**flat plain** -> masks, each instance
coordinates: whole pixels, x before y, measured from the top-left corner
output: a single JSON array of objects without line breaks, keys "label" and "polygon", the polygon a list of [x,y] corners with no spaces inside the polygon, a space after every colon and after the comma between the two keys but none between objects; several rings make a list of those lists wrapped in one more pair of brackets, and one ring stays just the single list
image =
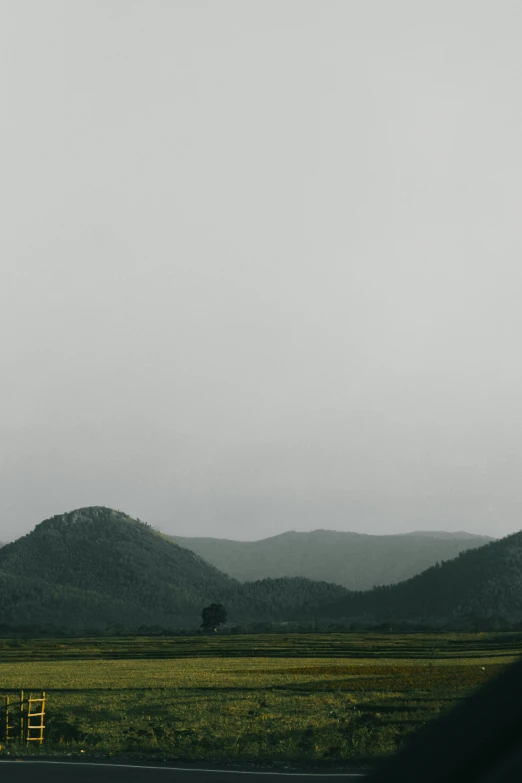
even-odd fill
[{"label": "flat plain", "polygon": [[336,634],[215,635],[62,639],[0,639],[0,708],[5,695],[45,690],[47,695],[47,733],[43,746],[26,748],[0,741],[2,753],[80,753],[102,755],[142,755],[189,760],[308,761],[317,762],[367,761],[393,753],[416,731],[503,670],[522,653],[522,633],[444,634]]}]

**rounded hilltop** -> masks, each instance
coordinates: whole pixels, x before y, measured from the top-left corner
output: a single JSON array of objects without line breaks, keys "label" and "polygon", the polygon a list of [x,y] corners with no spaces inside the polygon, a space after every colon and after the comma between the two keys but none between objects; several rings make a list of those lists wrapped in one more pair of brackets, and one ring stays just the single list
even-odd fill
[{"label": "rounded hilltop", "polygon": [[140,520],[132,517],[127,513],[107,507],[101,506],[89,506],[78,508],[62,514],[55,515],[37,525],[49,525],[53,523],[74,525],[95,520],[110,522],[115,520],[132,522],[142,524]]}]

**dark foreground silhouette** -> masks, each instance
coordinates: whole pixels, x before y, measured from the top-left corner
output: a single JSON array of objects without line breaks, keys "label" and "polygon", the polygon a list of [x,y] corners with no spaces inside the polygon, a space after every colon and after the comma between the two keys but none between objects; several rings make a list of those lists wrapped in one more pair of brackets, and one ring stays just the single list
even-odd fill
[{"label": "dark foreground silhouette", "polygon": [[415,735],[410,744],[366,779],[370,783],[449,783],[520,783],[522,779],[522,660],[519,660],[503,673],[489,682],[464,703],[459,705],[441,719],[432,723]]}]

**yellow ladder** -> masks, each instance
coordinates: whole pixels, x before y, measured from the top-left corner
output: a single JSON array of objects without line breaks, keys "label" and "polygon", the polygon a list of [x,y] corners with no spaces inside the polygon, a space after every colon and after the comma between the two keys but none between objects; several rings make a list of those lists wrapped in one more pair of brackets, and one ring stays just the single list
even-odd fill
[{"label": "yellow ladder", "polygon": [[[46,694],[42,691],[42,696],[34,699],[30,693],[29,698],[27,701],[27,711],[26,734],[25,738],[27,742],[34,741],[42,743],[44,738],[44,730],[45,726],[44,722]],[[32,711],[32,705],[40,704],[40,711],[36,712]],[[39,722],[34,723],[30,722],[32,718],[40,718]],[[32,732],[37,732],[36,736],[31,735]]]},{"label": "yellow ladder", "polygon": [[15,726],[9,723],[10,713],[10,708],[14,706],[10,701],[10,697],[6,694],[5,701],[5,741],[8,742],[11,737],[10,732],[15,730]]}]

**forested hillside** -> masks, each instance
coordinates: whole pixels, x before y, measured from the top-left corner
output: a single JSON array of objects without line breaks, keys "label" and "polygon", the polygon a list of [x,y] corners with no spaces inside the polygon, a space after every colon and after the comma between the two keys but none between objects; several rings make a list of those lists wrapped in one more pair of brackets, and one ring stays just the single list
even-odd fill
[{"label": "forested hillside", "polygon": [[[0,549],[0,574],[14,586],[1,607],[4,622],[11,623],[23,616],[29,621],[35,612],[40,619],[57,622],[74,622],[80,625],[87,621],[100,623],[146,621],[149,616],[153,622],[171,622],[193,615],[194,607],[218,594],[222,594],[235,582],[196,555],[169,542],[147,525],[111,509],[93,507],[54,517],[39,524],[31,533]],[[28,574],[36,581],[25,581]]]},{"label": "forested hillside", "polygon": [[294,621],[305,624],[341,622],[345,625],[371,626],[386,622],[466,627],[477,618],[505,618],[505,622],[520,623],[522,616],[522,532],[463,554],[396,585],[355,592],[330,582],[288,577],[240,583],[143,523],[108,508],[92,507],[57,516],[40,523],[32,532],[0,549],[0,629],[3,633],[22,627],[32,632],[42,629],[61,631],[118,627],[131,631],[153,626],[165,628],[184,627],[194,629],[200,625],[202,608],[212,602],[225,603],[230,624],[254,624],[261,621],[279,623]]},{"label": "forested hillside", "polygon": [[484,545],[493,539],[462,533],[431,532],[381,536],[326,530],[317,530],[310,532],[289,532],[259,541],[244,542],[213,538],[199,538],[173,537],[174,541],[196,553],[225,573],[243,582],[267,578],[294,576],[333,582],[352,590],[365,590],[377,585],[392,584],[412,577],[440,561],[452,559],[463,551]]},{"label": "forested hillside", "polygon": [[84,628],[101,628],[116,624],[135,629],[144,625],[170,627],[181,624],[198,626],[203,605],[213,601],[225,602],[234,621],[273,619],[277,620],[309,616],[312,610],[347,593],[337,585],[315,583],[305,579],[269,580],[244,586],[207,563],[194,553],[175,544],[144,523],[107,508],[91,507],[53,517],[39,524],[32,532],[3,548],[0,553],[0,625],[6,627],[26,625]]},{"label": "forested hillside", "polygon": [[324,610],[329,616],[346,617],[366,616],[377,622],[392,619],[453,623],[457,626],[477,618],[497,618],[513,623],[522,622],[522,532],[491,543],[483,547],[460,554],[457,558],[431,567],[421,574],[394,586],[378,587],[366,592],[355,593],[344,597]]}]

